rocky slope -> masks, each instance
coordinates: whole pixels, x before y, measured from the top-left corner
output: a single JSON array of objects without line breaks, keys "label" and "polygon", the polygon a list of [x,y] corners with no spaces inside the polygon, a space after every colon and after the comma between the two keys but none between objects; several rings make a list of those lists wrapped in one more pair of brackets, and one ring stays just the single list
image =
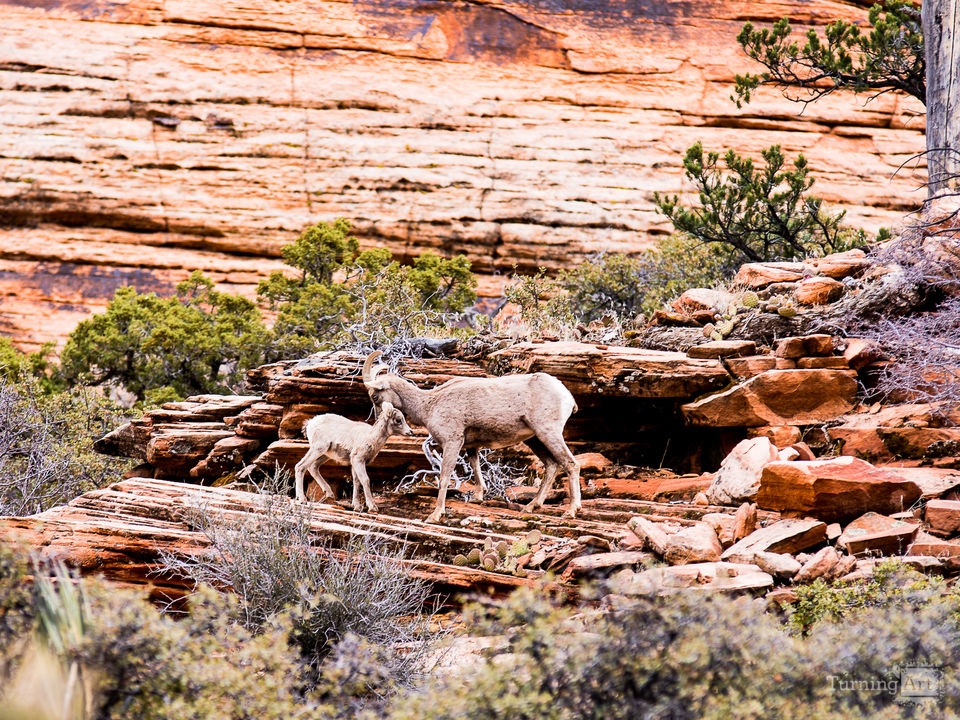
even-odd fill
[{"label": "rocky slope", "polygon": [[681,191],[680,153],[695,141],[752,154],[775,142],[809,156],[822,194],[868,228],[896,224],[903,210],[919,202],[917,170],[892,171],[924,146],[922,107],[890,94],[866,103],[838,95],[798,112],[799,107],[767,91],[741,113],[728,99],[733,73],[750,68],[733,40],[743,20],[769,21],[789,13],[801,28],[837,17],[863,18],[868,2],[584,2],[580,3],[363,0],[354,3],[148,0],[74,2],[13,0],[4,4],[5,29],[0,40],[0,330],[28,348],[63,336],[122,285],[167,292],[194,267],[210,273],[221,286],[249,294],[258,279],[277,267],[278,248],[307,223],[340,215],[353,219],[365,246],[386,245],[403,258],[427,249],[469,254],[495,294],[498,274],[572,264],[595,250],[637,250],[651,246],[668,227],[652,208],[653,191]]}]

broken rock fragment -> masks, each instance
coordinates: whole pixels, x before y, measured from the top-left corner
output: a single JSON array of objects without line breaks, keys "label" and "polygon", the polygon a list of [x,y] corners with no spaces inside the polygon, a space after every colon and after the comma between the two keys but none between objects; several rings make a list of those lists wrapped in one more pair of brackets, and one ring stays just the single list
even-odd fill
[{"label": "broken rock fragment", "polygon": [[871,511],[887,514],[898,512],[910,507],[921,495],[921,490],[916,483],[903,479],[893,472],[882,470],[860,459],[846,456],[837,458],[812,461],[772,462],[764,468],[756,500],[759,507],[799,516],[808,516],[827,521],[847,521]]},{"label": "broken rock fragment", "polygon": [[721,505],[741,503],[752,499],[759,489],[763,467],[779,458],[777,449],[767,437],[760,437],[740,441],[723,461],[706,493],[711,503]]}]

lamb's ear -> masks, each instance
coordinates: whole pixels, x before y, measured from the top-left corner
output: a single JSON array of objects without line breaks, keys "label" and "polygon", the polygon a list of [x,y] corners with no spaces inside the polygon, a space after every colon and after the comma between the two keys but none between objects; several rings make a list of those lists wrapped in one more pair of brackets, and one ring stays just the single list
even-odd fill
[{"label": "lamb's ear", "polygon": [[388,400],[382,403],[380,410],[384,413],[390,414],[394,410],[394,406]]}]

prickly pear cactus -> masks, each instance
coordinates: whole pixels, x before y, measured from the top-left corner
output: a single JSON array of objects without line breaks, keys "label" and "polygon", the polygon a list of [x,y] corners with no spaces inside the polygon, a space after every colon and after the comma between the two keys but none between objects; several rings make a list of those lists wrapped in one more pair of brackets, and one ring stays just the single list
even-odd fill
[{"label": "prickly pear cactus", "polygon": [[462,554],[459,554],[454,557],[453,562],[454,565],[462,567],[468,565],[468,557]]},{"label": "prickly pear cactus", "polygon": [[779,315],[785,318],[791,318],[796,316],[798,311],[795,305],[791,301],[787,301],[779,307],[778,311]]},{"label": "prickly pear cactus", "polygon": [[527,544],[531,546],[541,542],[542,538],[542,532],[538,529],[533,529],[527,533],[525,539]]},{"label": "prickly pear cactus", "polygon": [[477,548],[473,548],[467,555],[466,559],[469,564],[479,564],[481,559],[481,551]]},{"label": "prickly pear cactus", "polygon": [[512,545],[509,554],[514,557],[518,557],[527,554],[529,551],[529,546],[525,540],[516,540]]},{"label": "prickly pear cactus", "polygon": [[741,302],[744,307],[752,309],[757,307],[759,303],[759,297],[756,292],[752,291],[748,291],[741,297]]},{"label": "prickly pear cactus", "polygon": [[501,560],[506,557],[508,553],[509,549],[509,545],[505,541],[501,541],[495,545],[494,549]]}]

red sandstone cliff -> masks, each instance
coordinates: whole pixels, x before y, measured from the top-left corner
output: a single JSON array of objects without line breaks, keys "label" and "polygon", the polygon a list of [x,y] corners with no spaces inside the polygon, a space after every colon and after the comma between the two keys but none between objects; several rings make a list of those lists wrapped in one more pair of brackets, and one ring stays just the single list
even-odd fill
[{"label": "red sandstone cliff", "polygon": [[571,3],[386,0],[343,2],[213,0],[5,0],[0,46],[0,330],[27,347],[62,336],[124,283],[165,292],[198,267],[228,288],[251,294],[257,279],[279,266],[278,249],[309,222],[341,215],[352,219],[365,245],[386,244],[399,256],[431,249],[468,253],[482,274],[567,265],[596,250],[637,250],[652,245],[669,227],[653,210],[652,192],[681,190],[680,153],[695,141],[754,154],[774,142],[807,155],[819,179],[817,191],[869,228],[891,224],[921,200],[917,170],[893,171],[924,146],[922,106],[891,94],[869,102],[838,94],[804,111],[769,90],[741,112],[728,100],[733,73],[750,68],[733,39],[744,20],[769,21],[787,13],[801,26],[840,17],[863,18],[868,3],[817,0],[784,2],[579,0]]}]

